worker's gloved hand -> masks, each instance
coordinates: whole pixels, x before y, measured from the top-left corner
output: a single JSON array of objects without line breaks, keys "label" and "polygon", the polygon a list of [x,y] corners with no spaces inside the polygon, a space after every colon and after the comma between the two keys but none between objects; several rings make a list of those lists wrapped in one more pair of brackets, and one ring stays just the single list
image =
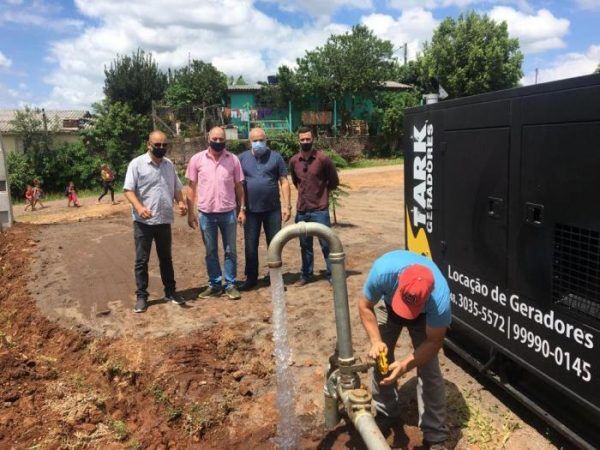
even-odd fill
[{"label": "worker's gloved hand", "polygon": [[368,354],[369,357],[375,360],[376,360],[380,353],[382,352],[387,355],[388,351],[387,346],[385,343],[380,341],[373,344]]},{"label": "worker's gloved hand", "polygon": [[389,371],[388,376],[381,380],[380,385],[390,385],[395,383],[405,373],[400,364],[400,362],[396,361],[389,365]]}]

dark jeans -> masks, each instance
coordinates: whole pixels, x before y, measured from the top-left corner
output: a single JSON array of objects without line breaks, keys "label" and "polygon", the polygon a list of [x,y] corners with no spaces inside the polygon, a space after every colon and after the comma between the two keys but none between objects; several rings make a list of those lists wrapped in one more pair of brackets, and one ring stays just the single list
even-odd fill
[{"label": "dark jeans", "polygon": [[245,274],[248,281],[256,281],[258,277],[258,268],[259,264],[258,251],[260,237],[261,227],[263,228],[265,233],[267,246],[269,245],[273,237],[281,228],[281,210],[278,208],[274,210],[260,213],[247,212],[244,228],[245,256]]},{"label": "dark jeans", "polygon": [[[314,263],[313,240],[312,236],[299,237],[300,242],[302,262],[302,272],[301,276],[303,279],[308,281],[313,274]],[[302,221],[307,222],[316,222],[331,227],[330,218],[328,209],[323,210],[309,211],[297,211],[295,222],[297,223]],[[329,255],[330,251],[329,246],[326,240],[319,238],[319,241],[326,264],[327,278],[331,277],[331,265],[329,259]]]},{"label": "dark jeans", "polygon": [[155,242],[157,255],[159,259],[160,273],[164,288],[165,295],[174,294],[176,286],[172,261],[171,246],[171,224],[149,225],[135,221],[133,223],[136,257],[135,262],[136,294],[138,298],[148,298],[148,264],[153,239]]},{"label": "dark jeans", "polygon": [[113,182],[107,182],[103,181],[102,183],[103,193],[99,196],[98,201],[99,201],[108,193],[109,189],[111,193],[111,201],[115,202],[114,201],[114,195]]}]

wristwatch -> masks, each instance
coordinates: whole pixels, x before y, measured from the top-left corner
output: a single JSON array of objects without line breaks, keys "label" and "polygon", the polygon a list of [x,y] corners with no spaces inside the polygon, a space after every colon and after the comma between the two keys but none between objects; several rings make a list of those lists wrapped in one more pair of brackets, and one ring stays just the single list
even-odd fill
[{"label": "wristwatch", "polygon": [[288,210],[292,210],[292,206],[290,205],[286,205],[286,207]]},{"label": "wristwatch", "polygon": [[241,206],[241,208],[239,208],[243,211],[246,211],[247,207],[246,209],[246,206]]}]

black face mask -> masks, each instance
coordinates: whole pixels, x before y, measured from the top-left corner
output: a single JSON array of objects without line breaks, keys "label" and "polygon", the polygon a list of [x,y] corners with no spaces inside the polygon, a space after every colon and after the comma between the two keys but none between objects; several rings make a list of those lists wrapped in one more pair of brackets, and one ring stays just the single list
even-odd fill
[{"label": "black face mask", "polygon": [[311,142],[307,142],[309,143],[300,143],[300,146],[303,152],[307,152],[311,151],[313,143]]},{"label": "black face mask", "polygon": [[151,149],[152,154],[157,158],[161,159],[165,156],[167,149],[166,147],[157,147],[153,145]]},{"label": "black face mask", "polygon": [[210,141],[209,146],[216,152],[222,152],[225,148],[225,142],[220,142]]}]

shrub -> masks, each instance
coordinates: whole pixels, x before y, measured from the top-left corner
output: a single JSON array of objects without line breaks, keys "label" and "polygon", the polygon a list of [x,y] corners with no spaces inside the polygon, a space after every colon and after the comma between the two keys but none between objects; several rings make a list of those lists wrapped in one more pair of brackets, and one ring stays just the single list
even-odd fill
[{"label": "shrub", "polygon": [[228,140],[226,144],[228,152],[229,151],[237,155],[249,149],[249,141],[245,140]]},{"label": "shrub", "polygon": [[333,150],[343,158],[349,163],[361,158],[363,155],[363,151],[365,147],[363,142],[356,138],[351,138],[340,138],[334,141],[331,146]]},{"label": "shrub", "polygon": [[12,152],[7,155],[7,164],[11,195],[15,199],[23,198],[27,184],[32,184],[32,180],[36,178],[33,168],[28,158],[24,153]]},{"label": "shrub", "polygon": [[297,134],[293,133],[280,133],[276,138],[270,139],[269,143],[269,147],[274,150],[280,153],[286,161],[299,151],[299,142]]}]

